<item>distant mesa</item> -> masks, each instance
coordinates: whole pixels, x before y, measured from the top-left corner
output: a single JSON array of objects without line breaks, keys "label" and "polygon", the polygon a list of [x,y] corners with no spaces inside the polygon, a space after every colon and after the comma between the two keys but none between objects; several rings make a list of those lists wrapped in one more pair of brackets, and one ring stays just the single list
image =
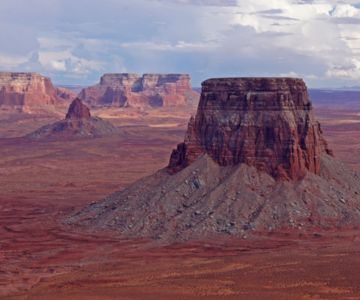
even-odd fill
[{"label": "distant mesa", "polygon": [[57,85],[57,87],[60,91],[61,90],[69,91],[75,95],[78,95],[85,87],[86,89],[86,86],[80,85]]},{"label": "distant mesa", "polygon": [[51,107],[57,105],[61,105],[64,101],[71,99],[70,92],[64,89],[60,90],[54,87],[50,79],[39,74],[35,73],[4,72],[3,72],[0,72],[0,109],[16,109],[23,110],[35,108]]},{"label": "distant mesa", "polygon": [[206,80],[202,85],[202,94],[195,118],[191,119],[185,139],[171,155],[169,166],[148,177],[142,179],[127,188],[85,208],[67,219],[67,223],[80,225],[92,230],[113,230],[124,236],[133,237],[147,237],[169,241],[210,238],[216,236],[228,236],[245,237],[252,234],[285,231],[306,232],[336,229],[358,228],[360,224],[360,175],[335,159],[324,138],[319,124],[315,119],[305,83],[301,79],[283,78],[222,78]]},{"label": "distant mesa", "polygon": [[89,108],[81,102],[80,98],[76,98],[70,105],[65,119],[49,125],[44,126],[26,136],[26,137],[34,140],[45,139],[60,139],[83,138],[90,138],[107,136],[121,133],[120,130],[109,122],[97,117],[92,117]]},{"label": "distant mesa", "polygon": [[96,106],[130,107],[145,108],[171,107],[188,105],[197,101],[199,94],[192,89],[190,76],[186,74],[145,74],[142,76],[135,74],[106,74],[102,76],[99,84],[83,89],[78,96],[85,102],[91,105]]}]

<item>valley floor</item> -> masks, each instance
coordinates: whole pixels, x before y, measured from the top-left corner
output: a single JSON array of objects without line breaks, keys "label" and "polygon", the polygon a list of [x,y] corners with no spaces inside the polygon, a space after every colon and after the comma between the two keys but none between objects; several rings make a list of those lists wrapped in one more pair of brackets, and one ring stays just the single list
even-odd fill
[{"label": "valley floor", "polygon": [[[139,178],[152,173],[167,164],[170,152],[183,138],[191,111],[159,111],[148,114],[137,112],[127,113],[105,110],[96,112],[127,131],[127,136],[74,141],[30,142],[17,137],[56,118],[55,116],[40,118],[15,116],[9,117],[0,115],[0,137],[10,137],[0,141],[0,299],[360,299],[360,233],[351,231],[338,233],[308,233],[301,236],[290,234],[260,236],[253,240],[226,240],[168,246],[143,240],[133,241],[120,239],[107,232],[88,234],[60,225],[60,220],[66,215],[85,205],[123,188]],[[360,171],[360,112],[335,110],[320,108],[316,112],[323,125],[325,135],[336,156]]]}]

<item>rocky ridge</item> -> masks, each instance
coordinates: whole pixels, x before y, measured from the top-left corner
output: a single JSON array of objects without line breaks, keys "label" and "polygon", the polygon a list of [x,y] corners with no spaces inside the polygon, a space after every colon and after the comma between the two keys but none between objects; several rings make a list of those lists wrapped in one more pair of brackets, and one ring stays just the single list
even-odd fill
[{"label": "rocky ridge", "polygon": [[89,206],[66,219],[66,223],[79,225],[89,230],[112,230],[128,237],[147,237],[169,241],[210,238],[219,235],[245,237],[256,232],[297,231],[302,232],[356,228],[360,227],[360,175],[336,160],[323,137],[319,125],[315,120],[305,84],[301,79],[279,78],[228,78],[224,79],[212,79],[204,82],[201,99],[196,116],[190,122],[185,141],[172,153],[169,166],[148,177],[142,179],[125,189]]},{"label": "rocky ridge", "polygon": [[123,73],[125,74],[106,74],[102,76],[99,84],[83,89],[78,96],[84,101],[92,105],[105,106],[146,108],[147,107],[163,107],[182,106],[194,102],[198,97],[198,93],[192,90],[190,76],[186,74],[145,74],[141,76],[134,74]]}]

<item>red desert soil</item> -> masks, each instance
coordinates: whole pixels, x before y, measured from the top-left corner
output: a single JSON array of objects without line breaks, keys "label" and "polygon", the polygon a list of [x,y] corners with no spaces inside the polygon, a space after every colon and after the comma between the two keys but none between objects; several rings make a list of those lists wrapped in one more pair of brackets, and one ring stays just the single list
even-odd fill
[{"label": "red desert soil", "polygon": [[321,123],[324,130],[325,136],[328,142],[332,147],[336,157],[345,162],[353,168],[359,170],[360,170],[360,160],[359,156],[360,152],[360,110],[347,111],[347,110],[318,109],[316,110],[318,119]]},{"label": "red desert soil", "polygon": [[[65,142],[29,142],[15,138],[0,140],[0,299],[360,299],[360,232],[329,233],[321,235],[314,233],[299,237],[289,234],[259,237],[254,240],[227,240],[167,246],[146,241],[130,241],[111,236],[107,233],[99,234],[87,234],[59,225],[59,220],[66,214],[86,204],[99,199],[166,165],[171,151],[183,137],[190,112],[155,111],[151,113],[135,111],[126,114],[117,110],[103,110],[95,113],[128,131],[127,137],[112,137]],[[360,112],[321,110],[316,113],[323,124],[325,135],[337,157],[359,170]],[[13,137],[28,133],[56,117],[37,119],[30,117],[25,118],[1,119],[0,136]]]}]

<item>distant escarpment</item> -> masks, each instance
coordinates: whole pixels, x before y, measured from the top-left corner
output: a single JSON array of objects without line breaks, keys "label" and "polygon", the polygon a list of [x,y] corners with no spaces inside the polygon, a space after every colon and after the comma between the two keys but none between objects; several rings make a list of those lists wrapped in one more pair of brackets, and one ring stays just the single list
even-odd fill
[{"label": "distant escarpment", "polygon": [[63,87],[56,87],[56,91],[57,97],[64,101],[65,103],[69,102],[70,103],[77,98],[77,94],[73,91],[67,88]]},{"label": "distant escarpment", "polygon": [[59,104],[61,105],[64,100],[68,100],[68,92],[64,90],[61,91],[54,87],[50,79],[41,75],[36,73],[32,73],[0,72],[0,108],[5,109],[11,109],[15,108],[20,110],[33,109],[54,106]]},{"label": "distant escarpment", "polygon": [[90,205],[68,218],[66,223],[79,225],[91,230],[112,230],[128,237],[147,237],[169,241],[211,238],[215,236],[228,236],[245,237],[256,233],[290,231],[302,233],[355,228],[360,227],[360,175],[336,160],[322,135],[320,125],[315,119],[305,83],[301,79],[283,78],[222,78],[206,80],[202,86],[202,93],[196,116],[190,120],[185,140],[172,153],[169,166],[96,203]]},{"label": "distant escarpment", "polygon": [[83,89],[79,95],[82,100],[87,103],[96,106],[134,107],[140,108],[153,107],[168,107],[188,105],[194,103],[198,99],[199,94],[192,90],[190,76],[186,74],[145,74],[142,76],[135,74],[106,74],[101,77],[100,83],[94,86]]},{"label": "distant escarpment", "polygon": [[109,122],[97,117],[92,117],[89,108],[85,105],[82,102],[78,97],[70,105],[65,119],[49,125],[44,126],[26,136],[27,138],[35,140],[48,139],[61,139],[84,138],[88,138],[101,137],[120,133],[120,130]]}]

